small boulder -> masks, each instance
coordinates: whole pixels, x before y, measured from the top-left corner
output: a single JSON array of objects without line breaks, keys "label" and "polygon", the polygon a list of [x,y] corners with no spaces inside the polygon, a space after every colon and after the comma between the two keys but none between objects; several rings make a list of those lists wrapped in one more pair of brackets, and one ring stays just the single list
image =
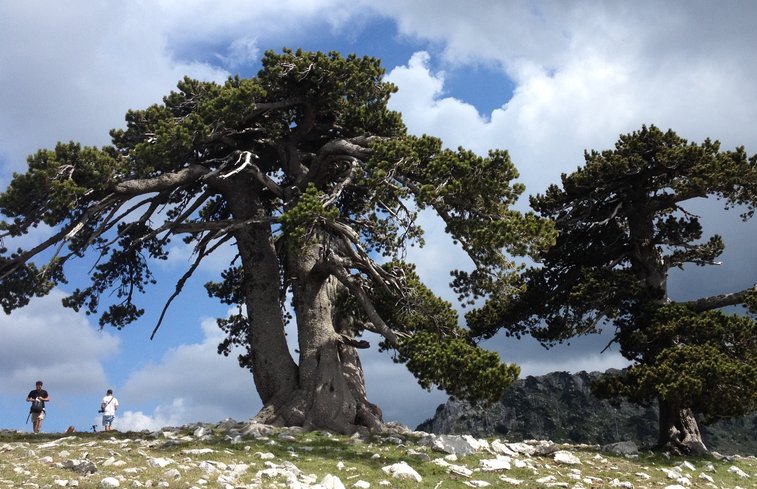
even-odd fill
[{"label": "small boulder", "polygon": [[421,482],[422,478],[419,473],[409,466],[406,462],[402,461],[389,466],[382,467],[382,471],[387,474],[392,476],[393,478],[413,480],[417,482]]},{"label": "small boulder", "polygon": [[120,487],[120,483],[119,480],[113,477],[107,477],[103,479],[102,479],[99,485],[99,488],[103,489],[107,489]]},{"label": "small boulder", "polygon": [[340,478],[331,474],[326,474],[320,482],[319,485],[325,489],[346,489]]},{"label": "small boulder", "polygon": [[608,444],[601,447],[601,451],[612,454],[618,456],[627,456],[638,455],[638,446],[632,441],[623,441],[615,443]]},{"label": "small boulder", "polygon": [[578,465],[582,463],[579,458],[571,452],[563,450],[561,450],[554,453],[554,459],[555,463],[569,465]]}]

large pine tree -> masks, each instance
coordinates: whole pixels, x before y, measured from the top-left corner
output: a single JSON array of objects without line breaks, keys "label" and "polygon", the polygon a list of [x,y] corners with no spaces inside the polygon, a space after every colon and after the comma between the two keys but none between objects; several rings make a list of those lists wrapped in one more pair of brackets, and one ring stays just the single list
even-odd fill
[{"label": "large pine tree", "polygon": [[[693,411],[697,411],[708,420],[747,413],[757,408],[757,329],[754,316],[757,293],[754,288],[678,303],[670,298],[667,283],[670,269],[713,264],[724,249],[723,239],[716,235],[703,240],[700,218],[686,209],[686,204],[696,198],[721,198],[729,209],[740,205],[744,221],[752,217],[757,201],[757,157],[748,158],[743,148],[721,152],[719,142],[690,143],[670,131],[664,132],[653,126],[620,137],[613,150],[586,152],[584,165],[571,174],[562,176],[562,186],[553,185],[531,200],[532,207],[544,217],[555,221],[559,234],[556,244],[539,258],[538,265],[525,273],[522,294],[497,297],[485,307],[469,314],[468,319],[476,333],[487,338],[502,328],[510,335],[530,334],[548,345],[613,327],[622,354],[633,363],[623,376],[607,378],[595,387],[604,396],[623,395],[640,402],[659,401],[660,412],[659,446],[683,452],[705,451]],[[746,315],[728,314],[720,309],[741,304],[747,306]]]},{"label": "large pine tree", "polygon": [[[458,284],[473,293],[507,289],[515,270],[505,253],[526,254],[554,240],[550,222],[509,209],[524,190],[506,151],[493,151],[484,158],[464,149],[446,150],[437,138],[408,136],[399,114],[386,108],[395,87],[383,80],[384,70],[375,58],[284,50],[265,54],[260,72],[251,79],[231,78],[223,85],[186,79],[159,104],[126,114],[126,128],[111,131],[112,144],[102,148],[82,147],[72,141],[29,156],[27,173],[17,174],[0,198],[0,208],[7,219],[0,227],[5,240],[24,235],[43,223],[52,229],[48,238],[29,249],[3,250],[0,256],[0,302],[6,311],[24,306],[31,297],[65,285],[69,261],[88,260],[89,280],[64,300],[67,306],[99,315],[101,325],[126,326],[144,315],[140,304],[148,287],[158,286],[170,303],[205,259],[230,244],[237,254],[215,282],[206,285],[211,296],[238,307],[238,313],[218,321],[228,336],[219,349],[227,354],[235,344],[246,350],[239,362],[250,370],[264,406],[258,417],[262,422],[329,429],[349,433],[361,428],[381,429],[381,411],[368,400],[357,349],[369,346],[360,336],[365,330],[377,333],[397,361],[404,362],[424,387],[439,386],[458,398],[495,400],[519,372],[516,366],[501,363],[497,354],[480,349],[458,323],[455,311],[420,282],[412,265],[403,260],[408,245],[422,244],[423,231],[416,220],[419,210],[434,210],[471,259],[473,271],[458,273]],[[151,267],[167,255],[168,246],[177,238],[193,248],[195,257],[178,283],[156,283]],[[290,354],[285,335],[289,299],[297,329],[297,358]]]}]

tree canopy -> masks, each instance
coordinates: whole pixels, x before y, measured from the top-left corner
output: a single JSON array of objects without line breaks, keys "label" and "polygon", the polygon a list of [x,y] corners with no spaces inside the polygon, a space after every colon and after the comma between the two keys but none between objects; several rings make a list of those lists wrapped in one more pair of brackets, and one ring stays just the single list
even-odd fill
[{"label": "tree canopy", "polygon": [[[623,395],[644,403],[657,398],[661,404],[661,445],[682,447],[699,434],[688,433],[681,416],[668,413],[693,408],[708,419],[747,413],[757,408],[757,329],[754,316],[757,293],[753,288],[677,303],[668,295],[667,280],[670,269],[715,264],[725,245],[720,235],[704,238],[700,217],[686,209],[686,204],[696,198],[723,198],[726,209],[741,208],[744,221],[752,217],[757,201],[757,156],[748,157],[743,148],[721,152],[719,142],[688,143],[673,132],[645,126],[640,130],[620,137],[613,150],[585,152],[585,164],[570,175],[562,175],[562,186],[551,185],[545,194],[533,197],[530,204],[542,217],[554,220],[559,234],[555,245],[538,258],[538,264],[523,275],[524,293],[501,297],[467,316],[476,333],[487,338],[502,328],[510,335],[530,334],[548,346],[610,327],[616,330],[612,343],[619,343],[621,354],[633,363],[623,376],[607,377],[596,389],[606,396]],[[719,309],[740,304],[746,306],[746,315],[729,314]]]},{"label": "tree canopy", "polygon": [[[223,85],[186,78],[159,104],[126,113],[126,128],[111,130],[112,144],[98,149],[68,142],[29,156],[27,173],[17,174],[0,198],[0,208],[7,219],[0,224],[4,238],[21,237],[40,224],[50,227],[49,237],[29,249],[0,250],[0,301],[6,313],[66,282],[67,262],[89,259],[89,282],[71,290],[63,305],[97,315],[101,326],[125,327],[145,314],[141,302],[148,287],[166,288],[154,274],[155,261],[167,259],[170,244],[178,239],[193,250],[193,258],[168,297],[156,328],[170,315],[169,305],[207,257],[230,245],[237,254],[207,289],[210,296],[238,308],[236,313],[218,320],[227,337],[218,350],[227,355],[236,344],[244,349],[239,364],[250,369],[264,405],[258,419],[271,423],[324,428],[345,432],[382,426],[380,410],[367,400],[357,349],[369,346],[359,336],[367,330],[381,335],[381,346],[409,368],[423,387],[437,386],[460,398],[495,400],[519,372],[516,366],[501,363],[497,354],[480,349],[459,321],[453,307],[426,287],[405,258],[408,246],[423,245],[423,231],[416,218],[421,211],[433,211],[443,220],[446,231],[471,258],[470,270],[455,270],[453,285],[464,301],[510,293],[518,270],[510,257],[535,253],[555,240],[549,220],[510,209],[524,189],[506,151],[493,150],[485,157],[464,149],[446,150],[439,138],[408,136],[399,114],[386,108],[395,87],[383,79],[384,71],[377,58],[286,50],[265,53],[260,72],[251,79],[232,77]],[[291,357],[283,328],[291,319],[297,326],[298,358]]]}]

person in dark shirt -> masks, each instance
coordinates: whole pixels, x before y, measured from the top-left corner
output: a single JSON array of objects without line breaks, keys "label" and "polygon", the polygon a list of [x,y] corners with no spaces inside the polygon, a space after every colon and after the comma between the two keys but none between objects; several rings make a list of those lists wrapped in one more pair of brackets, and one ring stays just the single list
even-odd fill
[{"label": "person in dark shirt", "polygon": [[34,433],[39,433],[43,421],[45,417],[45,402],[50,401],[49,396],[47,391],[43,389],[43,382],[40,380],[36,382],[36,388],[28,394],[26,401],[32,403],[30,410]]}]

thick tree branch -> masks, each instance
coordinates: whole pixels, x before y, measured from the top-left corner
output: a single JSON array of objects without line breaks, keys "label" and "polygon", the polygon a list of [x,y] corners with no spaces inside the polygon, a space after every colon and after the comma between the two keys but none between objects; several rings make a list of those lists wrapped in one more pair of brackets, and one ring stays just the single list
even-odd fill
[{"label": "thick tree branch", "polygon": [[137,195],[147,193],[158,192],[193,183],[211,171],[203,165],[193,164],[176,172],[163,174],[153,178],[129,180],[116,184],[114,189],[116,193],[124,195]]},{"label": "thick tree branch", "polygon": [[370,348],[370,343],[365,340],[357,340],[348,336],[344,334],[340,334],[340,342],[346,345],[351,346],[357,349],[365,349]]},{"label": "thick tree branch", "polygon": [[303,191],[307,187],[308,183],[317,181],[322,173],[325,173],[330,163],[341,161],[353,162],[358,163],[369,157],[372,151],[369,146],[374,137],[359,136],[351,139],[338,139],[330,141],[323,145],[319,151],[307,172],[300,175],[294,184]]},{"label": "thick tree branch", "polygon": [[354,180],[359,163],[357,159],[349,157],[348,161],[350,168],[346,176],[334,186],[330,193],[323,202],[323,206],[327,207],[333,204],[339,197],[347,186],[349,186]]},{"label": "thick tree branch", "polygon": [[331,254],[325,265],[329,272],[352,293],[368,317],[370,324],[363,325],[365,328],[378,334],[384,337],[392,348],[399,348],[398,334],[389,327],[383,320],[378,313],[369,297],[360,284],[346,269],[342,264],[340,258]]},{"label": "thick tree branch", "polygon": [[743,304],[748,293],[757,292],[757,283],[753,287],[737,292],[712,296],[682,303],[692,310],[697,312],[701,312],[711,310],[718,309],[729,306]]},{"label": "thick tree branch", "polygon": [[360,244],[359,237],[353,229],[342,223],[331,221],[324,221],[323,225],[328,229],[335,233],[337,237],[342,240],[342,245],[339,250],[347,255],[351,261],[350,266],[359,270],[370,276],[375,283],[380,284],[390,292],[402,294],[401,287],[397,282],[396,278],[379,267],[370,258]]},{"label": "thick tree branch", "polygon": [[252,157],[257,158],[257,156],[248,151],[243,151],[240,155],[237,164],[241,161],[244,160],[242,164],[232,171],[221,176],[224,179],[246,168],[251,172],[256,179],[258,181],[271,191],[274,195],[280,198],[284,197],[283,189],[273,180],[260,170],[258,166],[251,162]]},{"label": "thick tree branch", "polygon": [[279,218],[273,217],[266,217],[254,219],[202,222],[180,223],[176,222],[169,226],[170,231],[175,234],[190,233],[196,233],[206,231],[218,231],[222,233],[227,233],[231,231],[252,225],[264,225],[268,226],[277,223]]}]

